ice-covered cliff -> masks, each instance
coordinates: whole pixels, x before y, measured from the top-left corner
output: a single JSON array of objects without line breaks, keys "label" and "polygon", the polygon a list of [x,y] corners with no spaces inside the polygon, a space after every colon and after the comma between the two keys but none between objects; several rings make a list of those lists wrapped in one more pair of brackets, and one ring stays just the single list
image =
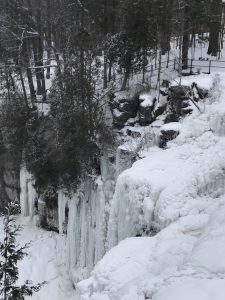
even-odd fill
[{"label": "ice-covered cliff", "polygon": [[[158,300],[165,299],[215,299],[222,300],[225,296],[225,290],[221,281],[225,276],[225,270],[223,262],[224,244],[225,171],[225,76],[222,74],[184,79],[183,85],[187,85],[196,80],[200,80],[203,87],[212,85],[208,100],[198,103],[200,110],[195,109],[191,115],[183,119],[179,127],[179,136],[173,141],[169,143],[167,149],[163,150],[156,147],[150,148],[143,159],[136,162],[132,167],[121,174],[117,181],[114,195],[110,207],[107,241],[108,249],[112,248],[97,265],[92,272],[90,278],[78,284],[81,300],[103,300],[116,299],[120,300],[131,299],[135,300],[150,299]],[[150,238],[149,235],[158,233]]]},{"label": "ice-covered cliff", "polygon": [[[118,148],[116,152],[104,153],[101,160],[101,176],[97,177],[89,176],[77,193],[68,198],[62,190],[58,194],[58,214],[53,216],[61,234],[67,233],[67,242],[59,245],[60,261],[66,268],[75,284],[82,279],[88,277],[92,270],[90,278],[78,284],[80,299],[85,300],[115,299],[122,300],[130,299],[135,300],[150,299],[161,300],[161,290],[168,287],[172,290],[176,288],[177,281],[184,277],[184,281],[194,277],[192,284],[198,286],[198,280],[206,280],[199,284],[204,285],[212,274],[213,259],[218,254],[209,244],[209,252],[204,253],[202,244],[210,242],[205,234],[213,225],[215,232],[217,224],[211,225],[216,215],[220,218],[225,202],[225,98],[225,74],[213,74],[186,77],[182,79],[182,86],[189,87],[195,82],[202,93],[210,89],[208,98],[200,101],[190,109],[194,111],[179,123],[173,123],[165,126],[180,133],[176,139],[168,143],[166,149],[160,149],[157,145],[158,136],[162,129],[159,120],[147,127],[133,127],[124,144]],[[33,189],[31,176],[23,169],[21,175],[21,194],[22,214],[34,216],[34,204],[37,197]],[[205,264],[209,257],[212,262],[206,274],[197,268]],[[223,250],[223,242],[218,242],[220,254]],[[199,246],[201,254],[195,254]],[[217,237],[222,240],[222,231]],[[133,164],[137,157],[142,158]],[[215,282],[215,285],[220,286],[220,282]]]}]

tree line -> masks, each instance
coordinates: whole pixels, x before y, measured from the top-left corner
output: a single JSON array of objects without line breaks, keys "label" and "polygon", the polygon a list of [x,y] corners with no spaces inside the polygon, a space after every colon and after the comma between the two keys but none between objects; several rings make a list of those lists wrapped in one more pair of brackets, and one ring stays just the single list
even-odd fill
[{"label": "tree line", "polygon": [[[176,43],[179,53],[180,69],[188,67],[188,49],[196,43],[196,35],[203,39],[205,33],[209,33],[208,55],[218,56],[222,46],[224,17],[222,0],[55,0],[5,0],[0,2],[0,79],[2,104],[0,114],[0,149],[11,152],[19,162],[24,159],[30,170],[35,175],[36,183],[42,191],[49,185],[55,187],[73,185],[82,174],[90,172],[94,165],[99,165],[98,159],[102,147],[113,139],[104,119],[104,104],[102,100],[109,91],[118,74],[122,77],[122,84],[118,88],[125,91],[132,73],[143,73],[143,79],[150,59],[170,53],[171,43]],[[39,116],[36,107],[37,101],[50,102],[51,109],[48,116]],[[49,91],[46,83],[49,79],[53,81]],[[55,70],[54,78],[50,78],[53,70]],[[97,166],[94,172],[98,172]]]},{"label": "tree line", "polygon": [[[103,72],[104,88],[112,78],[113,66],[119,67],[124,77],[122,88],[125,88],[131,73],[145,68],[148,58],[160,50],[164,54],[170,50],[170,43],[172,38],[179,38],[179,44],[182,52],[183,68],[187,67],[188,49],[194,42],[196,34],[201,35],[206,32],[210,32],[208,54],[215,56],[219,53],[221,46],[221,37],[223,33],[222,14],[223,9],[222,0],[135,0],[99,0],[94,2],[89,0],[3,0],[1,6],[1,56],[8,54],[8,58],[14,60],[15,65],[22,67],[26,74],[29,84],[31,98],[35,99],[35,95],[44,95],[46,90],[44,73],[43,50],[46,50],[45,63],[47,71],[46,78],[50,77],[50,61],[52,53],[59,59],[59,55],[62,55],[65,66],[70,63],[71,55],[79,56],[84,73],[90,66],[90,60],[97,56],[102,55],[104,68]],[[35,73],[37,84],[36,91],[33,82],[32,72]]]}]

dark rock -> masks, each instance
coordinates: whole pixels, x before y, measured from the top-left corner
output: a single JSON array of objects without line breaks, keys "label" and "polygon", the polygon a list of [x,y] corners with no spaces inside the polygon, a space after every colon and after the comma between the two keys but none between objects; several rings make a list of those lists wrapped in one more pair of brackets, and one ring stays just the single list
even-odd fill
[{"label": "dark rock", "polygon": [[173,130],[162,130],[161,133],[160,137],[159,146],[161,148],[166,148],[168,142],[174,139],[179,135],[179,131]]},{"label": "dark rock", "polygon": [[201,88],[196,84],[195,86],[196,88],[200,99],[204,99],[208,97],[208,92],[209,94],[208,90]]},{"label": "dark rock", "polygon": [[167,88],[169,87],[170,82],[167,80],[163,80],[162,83],[162,87]]},{"label": "dark rock", "polygon": [[169,108],[170,113],[174,116],[172,119],[166,120],[166,123],[173,121],[178,121],[180,117],[184,116],[188,113],[186,112],[192,110],[187,108],[190,107],[190,100],[193,99],[193,91],[191,87],[183,86],[172,86],[170,89],[170,93],[168,98]]},{"label": "dark rock", "polygon": [[154,117],[155,119],[159,116],[163,114],[166,110],[167,106],[167,102],[166,104],[159,105],[155,108],[154,113]]},{"label": "dark rock", "polygon": [[113,123],[116,128],[121,129],[125,126],[126,122],[130,119],[136,117],[138,109],[138,98],[134,94],[124,91],[122,92],[118,92],[114,94],[111,95],[110,100],[110,107],[112,112],[113,118]]},{"label": "dark rock", "polygon": [[118,129],[122,129],[125,125],[128,120],[129,118],[130,120],[130,114],[126,112],[122,112],[117,109],[114,109],[112,113],[113,115],[113,125]]},{"label": "dark rock", "polygon": [[39,199],[38,204],[38,212],[40,220],[40,226],[45,229],[58,232],[58,205],[57,198],[49,198],[44,195],[42,195],[42,199]]},{"label": "dark rock", "polygon": [[183,108],[186,108],[190,106],[189,102],[187,101],[183,101],[181,104],[182,109]]},{"label": "dark rock", "polygon": [[153,108],[151,107],[141,107],[140,105],[139,114],[139,122],[141,126],[146,126],[152,123],[154,120],[153,112]]},{"label": "dark rock", "polygon": [[172,95],[173,95],[177,98],[182,99],[187,99],[192,96],[192,91],[191,87],[187,86],[186,86],[176,85],[178,86],[174,86],[170,87],[170,91]]},{"label": "dark rock", "polygon": [[165,124],[173,122],[175,122],[179,121],[179,117],[175,114],[173,113],[171,113],[167,115],[165,120]]},{"label": "dark rock", "polygon": [[187,115],[187,114],[191,114],[193,111],[193,109],[191,108],[185,108],[184,110],[183,108],[183,113]]},{"label": "dark rock", "polygon": [[127,129],[127,133],[129,137],[130,136],[134,138],[140,138],[141,137],[141,133],[137,130],[134,129],[134,128],[131,128]]},{"label": "dark rock", "polygon": [[20,190],[20,159],[19,155],[17,156],[13,156],[9,153],[4,152],[0,154],[0,210],[3,214],[9,202],[14,202],[19,200]]},{"label": "dark rock", "polygon": [[[139,113],[139,122],[141,126],[146,126],[150,124],[154,121],[154,116],[153,112],[155,107],[156,102],[156,98],[152,99],[152,101],[145,100],[141,98],[141,96],[140,95],[139,102],[140,100]],[[151,97],[150,95],[149,97]]]}]

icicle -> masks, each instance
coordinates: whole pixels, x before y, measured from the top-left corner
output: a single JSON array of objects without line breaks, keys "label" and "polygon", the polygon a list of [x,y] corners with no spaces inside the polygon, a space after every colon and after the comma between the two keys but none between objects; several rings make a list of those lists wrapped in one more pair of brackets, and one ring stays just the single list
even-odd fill
[{"label": "icicle", "polygon": [[65,232],[65,228],[64,227],[66,219],[66,208],[68,201],[67,197],[65,195],[61,189],[58,193],[58,215],[59,229],[59,233],[62,234]]},{"label": "icicle", "polygon": [[26,217],[26,216],[33,217],[35,213],[35,201],[37,198],[37,194],[33,186],[33,180],[31,174],[29,174],[25,168],[22,168],[20,174],[20,183],[21,191],[20,196],[21,214]]}]

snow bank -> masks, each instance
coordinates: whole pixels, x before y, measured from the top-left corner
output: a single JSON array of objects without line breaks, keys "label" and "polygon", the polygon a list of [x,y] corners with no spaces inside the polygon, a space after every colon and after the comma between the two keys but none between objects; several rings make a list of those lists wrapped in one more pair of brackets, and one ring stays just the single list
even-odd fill
[{"label": "snow bank", "polygon": [[[200,217],[193,216],[180,219],[176,224],[173,224],[156,236],[151,238],[130,238],[123,241],[116,247],[109,251],[102,260],[95,268],[91,278],[78,284],[78,289],[81,294],[81,299],[98,299],[95,293],[99,294],[103,293],[108,296],[104,299],[113,299],[117,300],[128,299],[138,299],[141,289],[142,281],[148,279],[153,278],[163,273],[165,276],[182,266],[188,253],[190,253],[197,238],[199,230],[205,225],[208,219],[205,214]],[[88,298],[87,295],[91,296]]]},{"label": "snow bank", "polygon": [[225,203],[225,198],[223,198],[222,203],[215,211],[215,213],[211,215],[210,220],[203,230],[203,232],[194,245],[193,249],[187,259],[187,263],[182,266],[181,270],[172,276],[165,278],[161,286],[157,288],[152,299],[155,300],[161,300],[165,299],[172,300],[187,300],[191,299],[196,300],[209,300],[213,299],[220,300],[224,299],[225,295],[225,290],[223,282],[225,277],[224,252],[225,242],[224,237],[225,219],[224,221],[225,208],[224,201]]},{"label": "snow bank", "polygon": [[93,271],[90,278],[79,283],[78,285],[79,299],[84,300],[88,300],[103,299],[126,300],[130,299],[135,300],[147,299],[158,300],[187,300],[191,299],[198,300],[210,300],[212,299],[223,300],[225,296],[225,291],[223,282],[225,276],[224,253],[225,197],[223,196],[211,215],[204,214],[187,216],[180,219],[167,227],[154,237],[138,238],[129,238],[119,243],[119,245],[110,250],[98,264]]}]

